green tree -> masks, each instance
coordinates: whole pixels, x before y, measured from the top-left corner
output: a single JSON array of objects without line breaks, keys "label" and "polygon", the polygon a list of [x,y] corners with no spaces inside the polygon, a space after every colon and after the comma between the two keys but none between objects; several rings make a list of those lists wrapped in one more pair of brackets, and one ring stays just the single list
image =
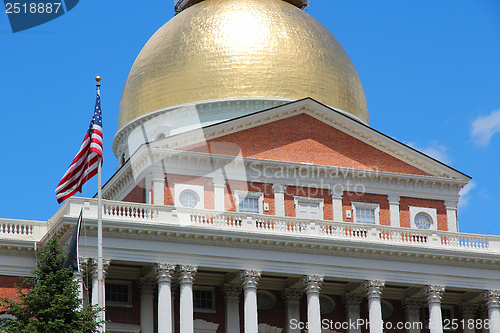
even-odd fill
[{"label": "green tree", "polygon": [[63,268],[66,257],[56,239],[54,239],[49,241],[41,252],[34,274],[34,279],[24,279],[22,286],[16,286],[19,296],[17,301],[4,298],[0,299],[0,304],[5,308],[6,312],[15,316],[18,320],[10,320],[5,323],[4,330],[9,333],[92,333],[97,332],[102,323],[97,316],[99,309],[91,305],[82,308],[82,301],[78,296],[78,282],[74,280],[71,269]]}]

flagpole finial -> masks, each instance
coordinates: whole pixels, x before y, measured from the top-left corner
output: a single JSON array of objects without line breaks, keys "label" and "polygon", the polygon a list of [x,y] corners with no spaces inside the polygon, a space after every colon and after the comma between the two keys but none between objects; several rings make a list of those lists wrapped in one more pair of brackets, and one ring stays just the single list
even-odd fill
[{"label": "flagpole finial", "polygon": [[101,77],[100,76],[96,76],[95,80],[97,80],[95,81],[99,83],[101,81]]}]

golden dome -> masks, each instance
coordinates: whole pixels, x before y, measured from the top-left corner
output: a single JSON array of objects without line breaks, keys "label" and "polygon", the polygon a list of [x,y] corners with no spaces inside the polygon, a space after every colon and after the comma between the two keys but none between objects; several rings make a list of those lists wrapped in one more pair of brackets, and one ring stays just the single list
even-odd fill
[{"label": "golden dome", "polygon": [[253,97],[295,99],[310,97],[322,103],[349,112],[368,124],[369,118],[365,95],[358,75],[354,66],[343,48],[332,34],[313,17],[289,3],[281,0],[205,0],[182,11],[159,29],[146,44],[134,62],[122,94],[119,116],[119,129],[131,121],[150,112],[177,105],[201,101]]}]

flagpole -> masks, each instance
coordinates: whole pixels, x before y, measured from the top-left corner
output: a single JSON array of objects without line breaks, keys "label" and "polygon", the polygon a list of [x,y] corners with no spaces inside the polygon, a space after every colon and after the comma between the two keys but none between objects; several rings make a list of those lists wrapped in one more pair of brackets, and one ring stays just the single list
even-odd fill
[{"label": "flagpole", "polygon": [[[103,251],[102,228],[102,178],[101,169],[102,159],[103,158],[99,157],[98,164],[98,245],[98,284],[98,306],[100,309],[99,314],[100,320],[105,321],[105,313],[104,309],[105,305],[104,296],[104,290],[103,267]],[[101,77],[97,76],[95,79],[97,82],[96,87],[97,93],[100,97],[100,85]],[[105,332],[105,324],[103,323],[100,329],[101,332]]]}]

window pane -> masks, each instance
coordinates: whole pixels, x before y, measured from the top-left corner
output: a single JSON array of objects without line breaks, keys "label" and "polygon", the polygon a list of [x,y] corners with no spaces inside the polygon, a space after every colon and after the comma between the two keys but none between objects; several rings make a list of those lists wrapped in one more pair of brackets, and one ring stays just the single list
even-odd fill
[{"label": "window pane", "polygon": [[242,212],[250,213],[254,213],[258,214],[259,212],[259,198],[246,197],[246,198],[240,200],[239,207],[239,211]]},{"label": "window pane", "polygon": [[357,208],[356,211],[356,221],[359,223],[375,224],[375,210],[373,209],[361,209]]},{"label": "window pane", "polygon": [[193,304],[195,309],[212,309],[214,308],[213,297],[213,291],[209,290],[194,290],[193,293]]}]

